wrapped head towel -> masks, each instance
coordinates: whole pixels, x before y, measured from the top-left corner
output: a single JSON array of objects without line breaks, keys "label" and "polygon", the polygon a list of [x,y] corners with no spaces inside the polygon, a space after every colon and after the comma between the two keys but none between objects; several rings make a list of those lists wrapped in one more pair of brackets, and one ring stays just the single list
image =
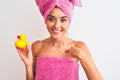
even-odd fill
[{"label": "wrapped head towel", "polygon": [[65,13],[71,23],[71,19],[73,14],[73,5],[75,5],[81,7],[82,7],[80,0],[35,0],[37,5],[38,6],[41,13],[45,20],[47,19],[47,17],[54,7],[57,6],[58,7]]}]

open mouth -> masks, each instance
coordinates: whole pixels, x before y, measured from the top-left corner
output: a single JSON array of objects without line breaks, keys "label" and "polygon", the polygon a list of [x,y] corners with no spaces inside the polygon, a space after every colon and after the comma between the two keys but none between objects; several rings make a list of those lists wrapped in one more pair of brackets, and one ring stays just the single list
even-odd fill
[{"label": "open mouth", "polygon": [[52,29],[52,31],[54,34],[58,34],[62,32],[62,30],[60,29]]}]

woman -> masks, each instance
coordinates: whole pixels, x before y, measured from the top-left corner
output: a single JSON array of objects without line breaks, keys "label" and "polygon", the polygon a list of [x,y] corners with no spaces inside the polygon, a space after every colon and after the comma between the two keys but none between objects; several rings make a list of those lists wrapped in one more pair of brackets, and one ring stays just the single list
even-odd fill
[{"label": "woman", "polygon": [[70,0],[72,1],[66,0],[36,0],[36,3],[39,8],[41,13],[44,18],[47,29],[49,31],[50,35],[50,37],[46,38],[47,39],[35,41],[32,45],[32,47],[31,49],[28,45],[26,49],[24,49],[16,48],[19,54],[25,65],[26,69],[26,80],[79,80],[78,71],[79,66],[77,62],[79,61],[81,64],[87,76],[88,80],[103,80],[102,77],[93,61],[89,50],[86,44],[82,41],[76,41],[67,37],[67,34],[69,26],[71,22],[73,10],[73,7],[74,5],[81,6],[80,1],[78,0]]}]

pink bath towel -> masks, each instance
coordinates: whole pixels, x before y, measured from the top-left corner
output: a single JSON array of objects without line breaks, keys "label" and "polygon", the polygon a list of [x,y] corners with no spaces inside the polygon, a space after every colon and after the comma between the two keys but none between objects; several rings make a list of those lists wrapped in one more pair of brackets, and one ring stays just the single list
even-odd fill
[{"label": "pink bath towel", "polygon": [[36,62],[36,71],[35,80],[79,80],[79,71],[78,73],[79,69],[78,71],[79,67],[79,64],[75,62],[74,62],[68,58],[64,57],[37,57]]},{"label": "pink bath towel", "polygon": [[38,6],[41,13],[45,20],[46,20],[48,15],[52,10],[55,6],[56,6],[63,10],[64,14],[65,13],[71,23],[71,19],[73,14],[73,5],[75,5],[81,7],[82,7],[81,1],[79,0],[35,0],[37,5]]}]

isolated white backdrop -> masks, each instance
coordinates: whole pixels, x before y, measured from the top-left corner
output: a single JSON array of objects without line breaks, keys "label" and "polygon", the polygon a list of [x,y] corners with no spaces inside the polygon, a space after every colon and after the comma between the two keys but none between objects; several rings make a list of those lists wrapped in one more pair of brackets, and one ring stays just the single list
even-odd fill
[{"label": "isolated white backdrop", "polygon": [[[120,61],[120,50],[120,28],[119,30],[120,24],[120,0],[82,0],[83,7],[81,8],[75,7],[73,21],[70,26],[68,34],[68,36],[72,38],[78,40],[84,40],[90,49],[94,60],[97,66],[104,78],[104,80],[120,80],[120,74],[119,76],[120,68]],[[39,11],[36,5],[34,0],[0,0],[0,80],[25,80],[25,68],[23,63],[17,53],[14,46],[14,42],[16,39],[16,35],[21,34],[19,33],[24,33],[26,34],[28,38],[27,38],[31,43],[38,39],[43,39],[49,36],[49,35],[44,24],[42,16],[39,13]],[[80,80],[87,80],[83,70],[80,67]]]}]

